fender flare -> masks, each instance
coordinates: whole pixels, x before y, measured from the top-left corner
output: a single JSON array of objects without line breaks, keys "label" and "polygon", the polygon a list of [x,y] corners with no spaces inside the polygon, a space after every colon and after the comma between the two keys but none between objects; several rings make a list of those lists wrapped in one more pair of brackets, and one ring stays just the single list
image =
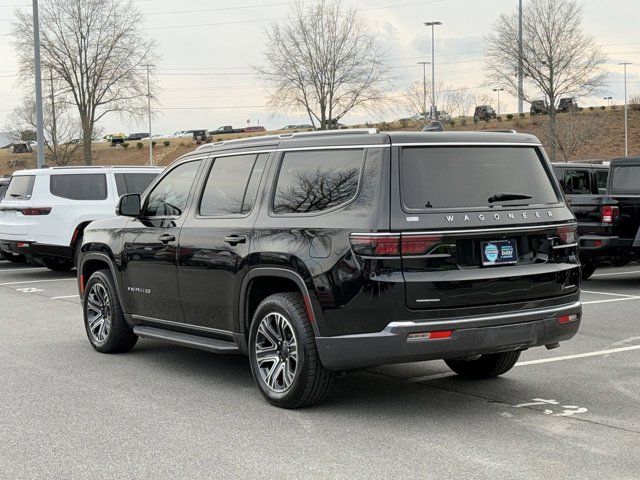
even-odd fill
[{"label": "fender flare", "polygon": [[312,296],[302,276],[296,271],[284,268],[274,267],[257,267],[250,270],[243,278],[240,291],[238,317],[238,331],[244,335],[248,334],[245,328],[248,302],[247,301],[247,293],[249,285],[253,279],[264,277],[278,277],[287,279],[293,281],[299,288],[304,298],[305,306],[311,322],[312,327],[316,336],[320,336],[318,325],[318,318],[322,318],[321,309],[315,296]]},{"label": "fender flare", "polygon": [[[83,275],[85,263],[91,260],[98,260],[107,263],[111,272],[116,288],[121,306],[124,308],[123,302],[124,298],[122,288],[119,277],[117,274],[118,271],[112,258],[104,253],[98,252],[88,252],[81,255],[80,264],[78,268],[78,275],[79,291],[80,289],[80,277]],[[84,279],[85,284],[88,279]],[[82,292],[81,297],[82,298],[84,292]]]}]

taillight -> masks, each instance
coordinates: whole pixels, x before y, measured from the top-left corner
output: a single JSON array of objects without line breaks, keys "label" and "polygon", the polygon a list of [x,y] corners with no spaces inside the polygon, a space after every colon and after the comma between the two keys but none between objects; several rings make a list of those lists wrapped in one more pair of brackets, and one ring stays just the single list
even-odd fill
[{"label": "taillight", "polygon": [[393,235],[352,235],[350,239],[353,250],[356,254],[363,256],[400,256],[400,235],[391,234]]},{"label": "taillight", "polygon": [[50,207],[35,207],[31,208],[22,208],[18,210],[24,215],[29,216],[48,215],[51,212],[52,208]]},{"label": "taillight", "polygon": [[559,238],[563,244],[572,244],[576,243],[576,239],[577,227],[576,225],[564,225],[557,228],[557,234]]},{"label": "taillight", "polygon": [[560,324],[564,324],[572,322],[578,320],[579,316],[578,314],[572,314],[568,315],[563,315],[558,317],[558,321]]},{"label": "taillight", "polygon": [[601,207],[601,222],[607,224],[611,224],[618,218],[619,214],[619,208],[616,206],[610,206],[606,205]]},{"label": "taillight", "polygon": [[428,236],[422,235],[402,235],[401,242],[401,251],[402,255],[423,255],[427,254],[442,241],[442,235],[432,235]]}]

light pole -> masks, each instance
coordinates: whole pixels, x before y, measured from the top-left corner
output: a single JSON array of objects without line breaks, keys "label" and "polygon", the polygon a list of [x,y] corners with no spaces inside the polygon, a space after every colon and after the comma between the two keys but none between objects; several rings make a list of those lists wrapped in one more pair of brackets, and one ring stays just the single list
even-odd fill
[{"label": "light pole", "polygon": [[505,90],[503,89],[505,88],[495,88],[494,87],[493,92],[497,92],[497,114],[499,117],[500,113],[500,92]]},{"label": "light pole", "polygon": [[432,50],[432,59],[431,63],[432,69],[432,114],[431,112],[432,119],[437,119],[437,115],[435,95],[435,40],[434,27],[437,25],[442,25],[442,22],[438,21],[433,21],[429,22],[424,22],[424,26],[431,27],[432,40],[431,44]]},{"label": "light pole", "polygon": [[628,123],[627,90],[627,66],[632,64],[629,62],[622,62],[618,65],[622,65],[624,68],[624,146],[625,156],[628,156]]},{"label": "light pole", "polygon": [[519,49],[518,66],[518,113],[519,115],[523,113],[523,81],[524,77],[523,64],[523,21],[522,4],[522,0],[519,0],[519,34],[518,45]]},{"label": "light pole", "polygon": [[611,96],[607,96],[609,97],[603,97],[603,99],[607,100],[608,106],[611,107],[612,103],[612,101],[613,97]]},{"label": "light pole", "polygon": [[149,137],[149,165],[153,167],[153,151],[152,128],[152,121],[151,98],[152,100],[150,85],[150,69],[151,65],[146,63],[147,79],[147,83],[148,111],[148,115]]},{"label": "light pole", "polygon": [[45,162],[45,149],[44,132],[42,84],[41,73],[40,42],[39,13],[38,10],[38,0],[33,0],[32,4],[33,8],[34,51],[35,88],[36,100],[36,119],[37,141],[37,167],[40,168],[44,166]]},{"label": "light pole", "polygon": [[425,123],[426,125],[427,111],[426,89],[426,65],[430,64],[430,62],[422,61],[416,63],[423,65],[423,112]]}]

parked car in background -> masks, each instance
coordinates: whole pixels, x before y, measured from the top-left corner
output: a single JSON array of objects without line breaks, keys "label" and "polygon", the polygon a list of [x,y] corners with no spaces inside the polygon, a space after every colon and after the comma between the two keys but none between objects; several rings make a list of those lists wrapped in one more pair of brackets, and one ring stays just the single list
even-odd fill
[{"label": "parked car in background", "polygon": [[543,115],[548,113],[548,105],[546,101],[546,100],[541,99],[539,100],[534,100],[531,102],[530,111],[530,115],[543,114]]},{"label": "parked car in background", "polygon": [[602,195],[602,182],[606,173],[603,167],[591,167],[591,173],[586,171],[588,167],[577,166],[564,172],[562,181],[565,192],[570,191],[567,195],[572,209],[578,221],[579,235],[579,251],[582,264],[582,278],[589,278],[600,264],[608,262],[621,267],[633,260],[640,261],[640,240],[638,236],[640,225],[640,158],[619,158],[611,161],[606,190]]},{"label": "parked car in background", "polygon": [[156,167],[51,167],[53,168],[16,171],[13,175],[4,198],[0,204],[0,250],[8,259],[18,261],[25,258],[34,263],[41,264],[52,270],[61,271],[70,269],[75,265],[84,230],[91,221],[114,216],[115,206],[120,196],[129,193],[142,193],[163,169]]},{"label": "parked car in background", "polygon": [[149,133],[132,133],[126,137],[126,141],[136,141],[144,139],[149,138]]},{"label": "parked car in background", "polygon": [[263,126],[249,126],[244,128],[244,132],[247,133],[265,132],[267,131],[265,127]]},{"label": "parked car in background", "polygon": [[123,133],[117,133],[115,134],[109,134],[103,137],[111,146],[113,146],[124,143],[126,140],[126,135]]},{"label": "parked car in background", "polygon": [[577,111],[578,109],[578,105],[574,98],[572,97],[568,97],[570,98],[561,98],[558,105],[557,111],[560,112],[564,112]]},{"label": "parked car in background", "polygon": [[2,201],[2,200],[5,195],[10,179],[10,177],[0,177],[0,201]]},{"label": "parked car in background", "polygon": [[480,105],[475,108],[474,114],[473,118],[475,122],[494,119],[498,116],[497,115],[493,108],[489,105]]},{"label": "parked car in background", "polygon": [[131,351],[140,336],[215,352],[247,354],[256,385],[269,402],[289,409],[314,404],[324,398],[337,371],[387,364],[442,359],[458,375],[475,380],[503,375],[515,365],[522,351],[539,345],[554,348],[577,333],[581,318],[579,265],[574,235],[577,228],[537,138],[530,135],[470,132],[420,133],[356,129],[258,137],[206,145],[176,161],[144,195],[124,195],[117,206],[120,217],[94,222],[85,230],[78,273],[87,338],[95,350],[105,353]]},{"label": "parked car in background", "polygon": [[189,130],[184,133],[191,134],[193,140],[196,141],[205,141],[209,135],[209,132],[205,129],[196,129],[192,130]]},{"label": "parked car in background", "polygon": [[187,131],[175,131],[171,136],[171,138],[180,138],[189,137],[193,135]]},{"label": "parked car in background", "polygon": [[292,125],[288,125],[284,126],[281,130],[298,130],[302,131],[309,130],[315,130],[312,124],[292,124]]},{"label": "parked car in background", "polygon": [[441,132],[445,131],[444,124],[440,121],[436,120],[432,120],[427,123],[421,130],[421,131],[426,132]]},{"label": "parked car in background", "polygon": [[232,126],[228,125],[226,126],[221,126],[214,130],[209,132],[210,135],[226,134],[243,133],[245,129],[241,128],[233,128]]}]

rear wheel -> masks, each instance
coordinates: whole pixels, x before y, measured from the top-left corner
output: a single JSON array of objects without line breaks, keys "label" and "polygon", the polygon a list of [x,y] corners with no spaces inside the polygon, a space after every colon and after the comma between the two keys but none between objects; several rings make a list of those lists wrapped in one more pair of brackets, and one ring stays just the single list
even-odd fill
[{"label": "rear wheel", "polygon": [[582,280],[586,280],[590,278],[596,270],[597,266],[595,263],[583,263],[581,266],[581,276]]},{"label": "rear wheel", "polygon": [[75,266],[72,260],[53,258],[43,258],[41,260],[45,267],[53,271],[61,272],[70,270]]},{"label": "rear wheel", "polygon": [[86,285],[83,300],[83,308],[85,328],[89,340],[94,349],[102,353],[113,353],[130,351],[136,343],[138,338],[126,322],[123,315],[113,278],[109,270],[101,270],[92,274]]},{"label": "rear wheel", "polygon": [[334,372],[329,371],[321,364],[316,347],[314,333],[301,295],[296,293],[282,293],[269,296],[258,306],[250,330],[249,349],[252,374],[264,397],[272,404],[284,408],[296,408],[316,404],[325,397],[334,378]]},{"label": "rear wheel", "polygon": [[495,377],[503,374],[510,370],[516,363],[520,356],[520,351],[505,352],[490,354],[485,354],[476,359],[470,360],[445,360],[445,363],[457,374],[462,377],[472,379],[482,379]]},{"label": "rear wheel", "polygon": [[5,259],[13,263],[25,263],[27,260],[25,256],[23,255],[17,254],[13,254],[6,252],[0,252],[1,256]]}]

